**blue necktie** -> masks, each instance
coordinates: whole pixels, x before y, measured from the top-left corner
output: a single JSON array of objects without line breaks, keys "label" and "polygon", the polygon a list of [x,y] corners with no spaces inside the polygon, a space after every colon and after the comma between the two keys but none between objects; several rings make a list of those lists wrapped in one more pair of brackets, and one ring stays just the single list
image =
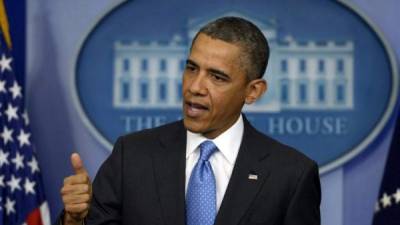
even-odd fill
[{"label": "blue necktie", "polygon": [[198,161],[192,171],[190,179],[188,184],[186,198],[186,209],[187,225],[213,225],[216,215],[216,186],[214,174],[208,158],[218,149],[212,141],[204,141],[200,146],[200,156]]}]

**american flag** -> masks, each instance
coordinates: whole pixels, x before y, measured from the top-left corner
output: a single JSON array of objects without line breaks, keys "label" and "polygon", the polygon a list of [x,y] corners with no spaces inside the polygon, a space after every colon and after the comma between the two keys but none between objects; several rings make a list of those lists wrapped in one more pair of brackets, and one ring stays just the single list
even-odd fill
[{"label": "american flag", "polygon": [[373,220],[373,225],[396,225],[400,224],[400,112],[397,117],[397,121],[392,139],[391,147],[390,147],[386,163],[382,181],[378,198],[375,205],[375,212]]},{"label": "american flag", "polygon": [[9,25],[3,0],[0,0],[0,29],[1,27],[0,42],[0,225],[50,225],[50,221],[48,205],[46,201],[41,180],[41,175],[32,140],[28,116],[23,104],[22,88],[18,83],[14,73],[15,63],[12,54],[12,43],[9,30]]}]

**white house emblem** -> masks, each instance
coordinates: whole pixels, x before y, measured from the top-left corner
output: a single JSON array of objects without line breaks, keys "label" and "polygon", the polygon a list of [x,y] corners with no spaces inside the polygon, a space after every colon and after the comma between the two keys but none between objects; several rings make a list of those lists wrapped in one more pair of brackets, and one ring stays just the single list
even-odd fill
[{"label": "white house emblem", "polygon": [[[388,47],[382,37],[369,22],[350,9],[337,2],[294,5],[284,7],[296,7],[288,17],[284,12],[288,9],[275,3],[255,4],[244,2],[240,9],[227,3],[212,6],[197,2],[181,2],[171,15],[169,2],[160,2],[157,14],[151,13],[153,9],[150,3],[135,5],[135,1],[127,1],[105,16],[93,30],[83,44],[77,59],[75,80],[78,108],[91,131],[109,148],[117,137],[125,133],[161,125],[181,118],[182,86],[182,75],[191,41],[198,30],[209,21],[222,16],[236,16],[243,17],[255,23],[269,40],[271,51],[269,65],[264,77],[268,80],[269,89],[266,95],[253,105],[246,106],[244,111],[251,122],[261,131],[299,149],[319,163],[322,173],[344,163],[366,148],[382,130],[392,113],[398,92],[398,77],[396,64]],[[189,6],[191,14],[184,13]],[[338,21],[331,18],[343,18]]]}]

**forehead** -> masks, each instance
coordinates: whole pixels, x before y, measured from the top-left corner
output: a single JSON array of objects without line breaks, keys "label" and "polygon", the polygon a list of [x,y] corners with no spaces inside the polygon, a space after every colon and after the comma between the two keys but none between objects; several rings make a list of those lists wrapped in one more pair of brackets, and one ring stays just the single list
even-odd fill
[{"label": "forehead", "polygon": [[212,38],[204,34],[200,33],[197,37],[192,46],[190,53],[189,58],[197,63],[205,64],[211,66],[222,67],[231,66],[238,67],[240,61],[241,51],[240,47],[234,44],[230,43],[217,39]]}]

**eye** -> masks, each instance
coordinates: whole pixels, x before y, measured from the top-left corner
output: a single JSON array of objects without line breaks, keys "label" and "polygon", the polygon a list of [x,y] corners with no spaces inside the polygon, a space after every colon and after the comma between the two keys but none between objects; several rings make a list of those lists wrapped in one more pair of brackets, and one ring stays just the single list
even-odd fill
[{"label": "eye", "polygon": [[188,64],[187,64],[185,69],[188,71],[192,72],[196,70],[197,68],[195,66]]},{"label": "eye", "polygon": [[217,75],[212,75],[213,79],[220,81],[223,80],[222,78]]},{"label": "eye", "polygon": [[212,79],[218,82],[226,82],[227,80],[225,77],[219,74],[215,73],[211,73],[210,75]]}]

